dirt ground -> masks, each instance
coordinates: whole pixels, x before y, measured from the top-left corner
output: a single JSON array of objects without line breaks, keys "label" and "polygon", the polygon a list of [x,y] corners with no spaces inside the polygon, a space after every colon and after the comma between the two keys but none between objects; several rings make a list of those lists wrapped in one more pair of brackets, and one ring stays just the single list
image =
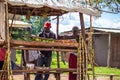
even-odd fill
[{"label": "dirt ground", "polygon": [[[18,74],[13,76],[14,80],[24,80],[24,75],[22,74]],[[66,74],[61,74],[61,80],[68,80],[68,75]],[[107,78],[100,76],[102,77],[98,77],[94,80],[110,80],[110,78],[106,77]],[[49,80],[56,80],[55,76],[51,74],[50,75]],[[30,80],[34,80],[35,75],[33,74],[30,75]],[[112,79],[115,80],[120,80],[120,78],[118,79]],[[91,80],[92,80],[92,79],[91,78]]]},{"label": "dirt ground", "polygon": [[[24,75],[22,74],[16,74],[18,75],[13,75],[14,80],[24,80]],[[68,75],[66,74],[62,74],[61,76],[61,80],[68,80]],[[54,75],[50,74],[49,80],[56,80],[56,79]],[[30,75],[30,80],[34,80],[35,75],[33,74]]]}]

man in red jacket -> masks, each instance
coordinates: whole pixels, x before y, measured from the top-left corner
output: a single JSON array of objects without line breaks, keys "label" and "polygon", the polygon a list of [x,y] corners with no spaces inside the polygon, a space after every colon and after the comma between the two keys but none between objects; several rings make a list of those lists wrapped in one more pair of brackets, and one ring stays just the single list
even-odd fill
[{"label": "man in red jacket", "polygon": [[[77,53],[71,52],[69,53],[67,54],[69,54],[68,57],[68,64],[69,68],[72,68],[77,69]],[[74,26],[72,30],[72,35],[70,36],[59,36],[59,39],[63,39],[61,38],[68,39],[72,39],[73,41],[73,39],[77,42],[79,42],[79,30],[77,26]],[[77,80],[77,74],[73,74],[73,72],[69,72],[69,78],[68,76],[69,79],[67,80]]]},{"label": "man in red jacket", "polygon": [[0,69],[1,71],[4,63],[6,53],[6,49],[4,48],[0,48]]},{"label": "man in red jacket", "polygon": [[[68,58],[69,62],[69,68],[73,68],[77,69],[77,53],[75,53],[71,52],[69,56],[69,60]],[[79,30],[77,26],[73,27],[72,31],[73,35],[72,35],[74,39],[78,42],[79,42]],[[77,75],[72,73],[73,72],[69,72],[69,80],[77,80]]]}]

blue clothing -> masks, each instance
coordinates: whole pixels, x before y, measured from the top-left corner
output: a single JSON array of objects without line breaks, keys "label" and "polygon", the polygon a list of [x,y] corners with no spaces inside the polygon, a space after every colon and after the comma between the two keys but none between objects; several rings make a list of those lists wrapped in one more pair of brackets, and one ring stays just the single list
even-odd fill
[{"label": "blue clothing", "polygon": [[1,71],[4,63],[4,61],[0,61],[0,69]]},{"label": "blue clothing", "polygon": [[[37,61],[38,64],[37,65],[41,67],[43,67],[43,65],[46,67],[50,67],[51,61],[52,60],[51,57],[47,57],[43,56],[45,57],[40,56],[38,59],[38,63]],[[43,74],[36,74],[35,80],[42,80],[42,75]],[[49,76],[49,74],[44,74],[44,79],[43,80],[48,80]]]},{"label": "blue clothing", "polygon": [[14,70],[15,64],[12,60],[11,62],[12,70]]}]

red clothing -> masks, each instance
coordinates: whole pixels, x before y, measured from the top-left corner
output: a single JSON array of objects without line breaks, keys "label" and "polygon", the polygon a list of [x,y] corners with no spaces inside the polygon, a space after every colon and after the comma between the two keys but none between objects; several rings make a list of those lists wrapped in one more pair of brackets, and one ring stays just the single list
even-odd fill
[{"label": "red clothing", "polygon": [[4,61],[5,60],[6,50],[7,49],[1,48],[0,49],[0,61]]},{"label": "red clothing", "polygon": [[[70,52],[69,61],[69,68],[77,68],[77,56],[71,53]],[[69,72],[69,80],[77,80],[77,75],[72,73],[73,72]]]}]

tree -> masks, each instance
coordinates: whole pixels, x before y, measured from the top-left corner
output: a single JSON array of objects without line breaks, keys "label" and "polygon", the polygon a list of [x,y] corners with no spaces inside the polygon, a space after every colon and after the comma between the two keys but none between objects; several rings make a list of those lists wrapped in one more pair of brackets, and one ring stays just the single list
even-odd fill
[{"label": "tree", "polygon": [[87,1],[89,5],[93,6],[93,7],[98,9],[99,10],[103,12],[116,13],[120,13],[120,0],[89,0]]},{"label": "tree", "polygon": [[32,16],[31,15],[30,20],[27,20],[25,16],[20,17],[22,18],[22,21],[27,22],[31,24],[32,24],[31,29],[31,34],[37,35],[41,30],[43,28],[45,20],[46,21],[50,21],[50,17],[42,18],[44,17],[36,16]]},{"label": "tree", "polygon": [[32,16],[31,15],[30,20],[27,20],[25,16],[22,16],[21,19],[22,21],[27,22],[33,25],[29,28],[12,28],[12,34],[11,35],[13,39],[20,39],[24,40],[22,39],[27,40],[32,40],[28,38],[27,35],[32,35],[30,34],[36,35],[40,32],[44,25],[45,20],[46,21],[50,21],[50,17],[43,18],[43,17],[36,16]]}]

